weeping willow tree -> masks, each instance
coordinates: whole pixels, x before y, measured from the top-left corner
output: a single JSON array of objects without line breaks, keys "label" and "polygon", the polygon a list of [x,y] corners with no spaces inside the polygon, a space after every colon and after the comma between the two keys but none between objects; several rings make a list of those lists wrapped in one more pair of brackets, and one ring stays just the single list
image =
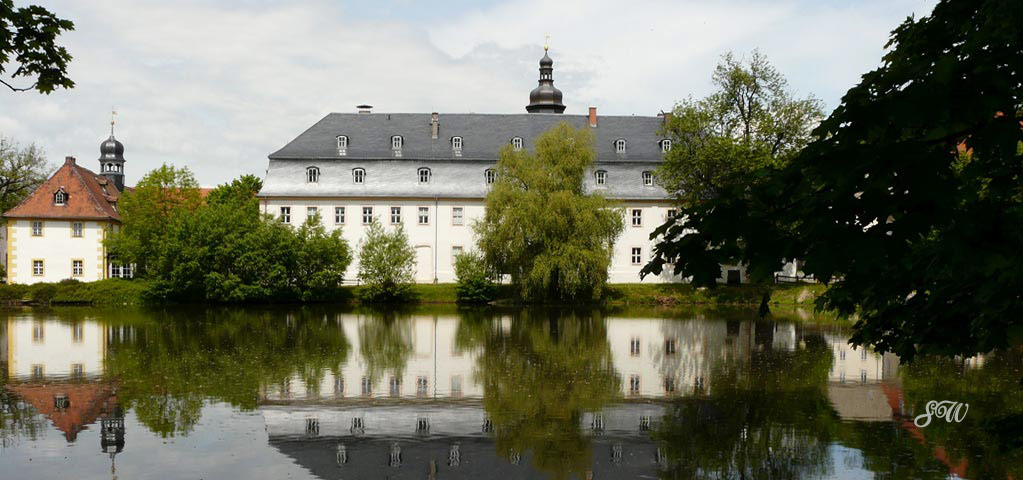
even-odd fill
[{"label": "weeping willow tree", "polygon": [[475,227],[479,240],[478,244],[488,263],[510,276],[520,288],[523,298],[530,301],[588,300],[599,297],[607,280],[607,273],[612,257],[614,243],[624,229],[623,213],[600,193],[585,193],[583,179],[596,157],[593,134],[585,129],[576,129],[563,122],[537,138],[534,151],[516,150],[507,145],[499,154],[496,182],[486,198],[486,216]]}]

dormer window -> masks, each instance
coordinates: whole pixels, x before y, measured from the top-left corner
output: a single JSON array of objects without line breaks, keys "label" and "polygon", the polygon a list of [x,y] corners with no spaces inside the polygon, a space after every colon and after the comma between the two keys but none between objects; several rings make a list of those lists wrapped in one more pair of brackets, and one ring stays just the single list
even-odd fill
[{"label": "dormer window", "polygon": [[619,139],[614,142],[614,145],[616,153],[620,154],[624,154],[626,151],[626,140],[622,139]]},{"label": "dormer window", "polygon": [[320,175],[320,171],[318,167],[307,167],[306,173],[307,183],[317,183],[319,179]]},{"label": "dormer window", "polygon": [[67,200],[68,196],[66,192],[63,187],[54,193],[54,205],[58,206],[62,206],[66,205]]},{"label": "dormer window", "polygon": [[606,184],[607,172],[604,170],[597,170],[595,173],[595,177],[596,185],[601,186]]},{"label": "dormer window", "polygon": [[420,184],[429,184],[431,177],[431,170],[428,168],[418,168],[418,178]]},{"label": "dormer window", "polygon": [[672,145],[672,143],[670,139],[664,139],[660,141],[662,152],[662,153],[666,153],[670,152]]},{"label": "dormer window", "polygon": [[522,150],[523,146],[523,139],[520,137],[513,137],[511,140],[511,144],[513,148],[513,150],[518,151]]},{"label": "dormer window", "polygon": [[391,136],[392,145],[392,149],[394,153],[394,156],[399,157],[402,155],[401,150],[403,147],[403,137],[399,135]]},{"label": "dormer window", "polygon": [[347,152],[348,144],[348,137],[343,135],[336,136],[337,142],[337,148],[339,156],[345,156]]},{"label": "dormer window", "polygon": [[361,168],[354,168],[353,171],[353,180],[355,184],[363,184],[365,180],[366,174],[365,170]]},{"label": "dormer window", "polygon": [[493,169],[487,169],[485,172],[485,180],[487,185],[495,184],[496,180],[496,171]]},{"label": "dormer window", "polygon": [[644,186],[653,186],[653,173],[649,171],[643,171],[642,174],[642,179]]},{"label": "dormer window", "polygon": [[453,151],[455,156],[461,156],[463,143],[462,141],[462,137],[458,136],[451,137],[451,143]]}]

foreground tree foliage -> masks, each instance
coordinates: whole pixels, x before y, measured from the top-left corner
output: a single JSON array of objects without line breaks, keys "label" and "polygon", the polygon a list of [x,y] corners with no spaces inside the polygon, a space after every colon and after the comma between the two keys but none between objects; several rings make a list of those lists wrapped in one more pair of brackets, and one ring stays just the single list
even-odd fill
[{"label": "foreground tree foliage", "polygon": [[499,276],[487,262],[483,254],[475,250],[456,255],[454,268],[457,280],[456,293],[458,303],[471,304],[484,304],[495,300],[497,292],[495,281]]},{"label": "foreground tree foliage", "polygon": [[416,255],[401,224],[391,231],[387,231],[379,222],[374,220],[369,226],[365,237],[360,244],[359,259],[359,277],[363,287],[360,291],[361,298],[369,302],[402,301],[410,299],[415,295],[413,289],[415,281]]},{"label": "foreground tree foliage", "polygon": [[46,159],[43,151],[33,143],[23,148],[8,137],[0,136],[0,212],[5,212],[16,206],[26,199],[36,188],[48,179],[53,169]]},{"label": "foreground tree foliage", "polygon": [[171,175],[172,167],[163,167],[148,175],[133,192],[126,195],[127,207],[122,209],[123,229],[110,238],[111,253],[126,263],[136,263],[139,274],[155,280],[148,296],[157,299],[192,300],[224,302],[283,300],[335,300],[345,271],[352,259],[351,250],[338,229],[327,234],[318,217],[309,219],[297,230],[269,216],[261,215],[255,195],[262,186],[258,178],[246,176],[214,189],[203,203],[187,169]]},{"label": "foreground tree foliage", "polygon": [[669,263],[700,285],[714,285],[719,263],[744,262],[755,277],[768,279],[786,257],[804,259],[803,270],[826,282],[838,280],[819,301],[819,306],[846,315],[859,314],[852,342],[899,354],[907,361],[919,353],[967,355],[1023,343],[1023,252],[1023,128],[1023,28],[1023,3],[1015,0],[941,1],[928,18],[909,19],[893,32],[882,66],[868,74],[843,97],[842,104],[814,132],[814,141],[786,167],[767,166],[748,174],[750,187],[736,181],[712,200],[682,210],[687,221],[662,227],[653,233],[670,239],[655,248],[656,257],[643,271],[657,274]]},{"label": "foreground tree foliage", "polygon": [[486,199],[485,219],[475,225],[479,246],[487,262],[500,272],[510,274],[514,283],[521,287],[521,296],[529,301],[589,300],[600,296],[606,283],[615,241],[625,228],[622,212],[600,194],[584,192],[583,178],[595,161],[592,133],[585,129],[574,129],[565,122],[536,138],[535,151],[515,151],[509,145],[501,150],[497,168],[497,179]]},{"label": "foreground tree foliage", "polygon": [[659,183],[685,205],[695,205],[718,196],[720,191],[734,180],[748,181],[750,177],[742,175],[765,166],[781,166],[787,164],[809,141],[811,131],[824,116],[822,103],[812,96],[797,100],[789,90],[786,79],[758,51],[754,51],[746,62],[730,53],[723,56],[712,77],[716,92],[702,100],[688,99],[676,105],[665,126],[665,133],[672,142],[672,149],[667,153],[657,176]]},{"label": "foreground tree foliage", "polygon": [[57,38],[62,32],[74,30],[74,25],[71,21],[59,18],[53,13],[38,5],[16,8],[11,0],[0,0],[0,75],[7,73],[6,68],[17,65],[16,69],[10,74],[10,78],[24,77],[35,78],[34,83],[26,87],[17,87],[0,77],[0,82],[15,92],[33,90],[48,94],[57,88],[71,89],[75,84],[67,75],[67,66],[72,58],[65,48],[57,44]]}]

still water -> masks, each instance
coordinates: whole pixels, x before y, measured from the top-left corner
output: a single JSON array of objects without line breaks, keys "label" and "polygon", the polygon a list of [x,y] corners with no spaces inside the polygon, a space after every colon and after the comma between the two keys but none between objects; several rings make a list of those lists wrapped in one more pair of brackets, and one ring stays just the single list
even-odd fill
[{"label": "still water", "polygon": [[[799,312],[781,312],[764,321],[747,311],[691,312],[635,309],[618,311],[468,310],[426,307],[397,312],[320,307],[279,309],[105,310],[86,308],[0,311],[0,478],[318,479],[735,478],[1023,478],[1023,354],[1002,352],[960,361],[925,359],[903,366],[896,357],[848,347],[849,327]],[[922,429],[912,423],[931,399],[969,403],[968,415],[959,423],[936,419]]]}]

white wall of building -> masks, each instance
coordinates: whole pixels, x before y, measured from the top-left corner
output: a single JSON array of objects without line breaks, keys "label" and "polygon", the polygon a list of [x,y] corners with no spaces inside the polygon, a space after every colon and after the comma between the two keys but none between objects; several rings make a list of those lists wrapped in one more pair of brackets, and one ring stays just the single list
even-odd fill
[{"label": "white wall of building", "polygon": [[[64,279],[73,278],[83,281],[93,281],[105,278],[106,265],[103,241],[109,222],[91,221],[80,221],[83,225],[83,237],[72,237],[72,224],[78,220],[12,219],[7,222],[7,235],[8,283],[30,284],[40,282],[57,282]],[[43,221],[42,236],[32,236],[32,221]],[[81,260],[83,264],[82,276],[72,274],[72,260]],[[33,271],[33,263],[36,259],[43,261],[43,275],[35,275]]]},{"label": "white wall of building", "polygon": [[38,380],[71,377],[73,373],[80,373],[83,377],[91,377],[99,375],[103,372],[106,340],[104,327],[98,323],[93,321],[70,323],[51,320],[36,320],[27,317],[8,320],[7,330],[8,340],[8,367],[11,377]]},{"label": "white wall of building", "polygon": [[[363,208],[372,208],[373,216],[387,228],[393,228],[395,224],[391,223],[391,207],[400,208],[402,222],[411,244],[417,251],[417,281],[423,283],[437,282],[450,283],[456,280],[453,267],[455,251],[459,248],[467,252],[475,247],[475,237],[472,226],[474,221],[481,220],[486,210],[481,199],[459,200],[445,199],[269,198],[261,200],[263,211],[279,217],[283,206],[290,208],[290,225],[299,226],[306,220],[309,207],[316,208],[325,227],[329,230],[340,228],[343,236],[357,254],[345,277],[354,280],[358,274],[358,247],[365,234],[367,226],[362,221]],[[609,281],[613,283],[640,283],[639,272],[652,255],[653,242],[649,240],[650,233],[667,219],[669,206],[667,202],[632,201],[623,202],[626,226],[616,245],[609,273]],[[649,277],[641,281],[647,283],[677,281],[677,277],[666,273],[657,277]],[[429,223],[420,225],[418,217],[419,208],[427,208],[429,212]],[[345,217],[343,225],[335,222],[335,209],[339,207],[344,207]],[[631,214],[635,208],[641,211],[641,225],[633,227]],[[461,208],[463,213],[462,225],[458,225],[453,221],[455,208]],[[639,248],[640,263],[633,263],[632,248]]]}]

